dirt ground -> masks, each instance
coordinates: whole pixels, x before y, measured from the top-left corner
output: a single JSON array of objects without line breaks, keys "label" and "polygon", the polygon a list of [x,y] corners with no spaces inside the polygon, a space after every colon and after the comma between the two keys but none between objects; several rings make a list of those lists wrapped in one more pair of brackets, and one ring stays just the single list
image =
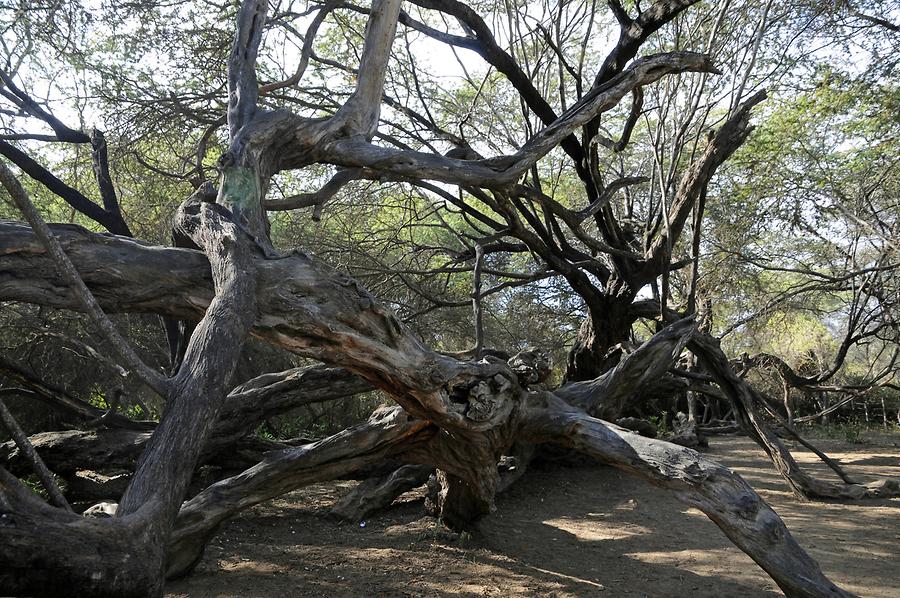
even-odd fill
[{"label": "dirt ground", "polygon": [[[497,502],[497,512],[484,520],[471,536],[450,533],[423,514],[421,495],[407,494],[386,512],[360,525],[331,523],[323,517],[330,505],[353,485],[349,482],[315,485],[250,510],[228,524],[211,542],[204,559],[190,578],[169,584],[167,597],[434,596],[562,596],[745,597],[781,595],[774,583],[700,512],[681,505],[665,492],[611,468],[596,466],[543,467],[533,470]],[[900,598],[900,498],[853,504],[801,503],[792,497],[760,450],[744,437],[715,437],[706,453],[740,473],[772,504],[801,543],[836,583],[863,597]],[[857,444],[824,440],[817,443],[857,474],[900,476],[900,435]],[[814,463],[811,453],[795,452],[802,463]]]}]

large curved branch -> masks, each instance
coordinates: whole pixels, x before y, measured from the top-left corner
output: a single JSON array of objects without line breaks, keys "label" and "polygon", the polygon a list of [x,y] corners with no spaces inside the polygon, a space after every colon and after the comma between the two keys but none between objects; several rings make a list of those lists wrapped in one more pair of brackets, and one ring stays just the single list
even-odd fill
[{"label": "large curved branch", "polygon": [[[14,593],[61,594],[75,588],[83,595],[131,596],[160,594],[162,590],[162,570],[166,539],[191,478],[200,451],[221,404],[229,377],[221,372],[232,372],[255,311],[255,267],[250,258],[250,244],[232,223],[225,221],[207,204],[202,204],[190,229],[195,242],[209,253],[217,292],[188,346],[185,365],[174,380],[166,411],[144,453],[121,502],[117,518],[106,522],[86,522],[55,514],[26,499],[10,474],[0,467],[0,509],[16,516],[0,518],[0,558],[6,565],[0,572],[0,585]],[[73,301],[68,289],[57,282],[57,291]]]},{"label": "large curved branch", "polygon": [[[477,422],[471,415],[468,401],[456,402],[450,398],[457,386],[465,397],[471,377],[492,374],[511,376],[503,365],[463,362],[431,352],[394,314],[379,303],[353,279],[302,253],[295,252],[276,260],[257,255],[250,258],[259,276],[254,298],[259,306],[253,334],[300,355],[352,370],[375,386],[386,390],[412,413],[426,415],[434,422],[463,429],[486,429],[505,421],[510,404],[496,403],[497,412],[481,413]],[[208,262],[202,253],[190,250],[149,247],[131,240],[92,233],[71,225],[60,225],[53,228],[102,306],[111,311],[146,311],[194,321],[207,310],[211,294]],[[12,223],[0,223],[0,299],[24,301],[68,309],[80,309],[58,277],[50,274],[44,250],[27,227]]]},{"label": "large curved branch", "polygon": [[432,436],[437,431],[429,422],[410,418],[402,409],[396,407],[375,412],[369,421],[313,444],[268,454],[262,462],[238,475],[214,484],[184,504],[178,516],[175,529],[170,540],[167,576],[171,578],[186,574],[197,562],[207,541],[223,521],[244,509],[309,483],[334,479],[380,462],[399,452],[409,451]]},{"label": "large curved branch", "polygon": [[709,460],[693,450],[658,440],[646,438],[561,405],[559,399],[551,398],[545,408],[531,412],[525,431],[534,441],[551,441],[576,449],[600,461],[644,478],[654,484],[672,491],[679,500],[702,511],[740,548],[771,576],[787,596],[812,598],[853,596],[827,579],[817,564],[794,539],[781,519],[745,481],[725,467]]},{"label": "large curved branch", "polygon": [[604,112],[616,106],[623,97],[634,89],[652,83],[667,74],[691,71],[702,72],[718,72],[706,55],[689,52],[673,52],[648,57],[635,62],[632,66],[602,85],[593,89],[555,121],[536,134],[514,154],[482,160],[460,160],[422,152],[384,148],[353,138],[339,138],[316,150],[317,160],[348,167],[367,168],[401,177],[430,179],[449,183],[491,188],[505,187],[516,182],[528,169],[576,130]]},{"label": "large curved branch", "polygon": [[663,377],[696,331],[696,325],[691,318],[686,318],[670,325],[656,334],[632,353],[623,358],[615,367],[594,380],[568,383],[556,390],[555,394],[570,404],[602,419],[616,420],[627,402],[643,392],[647,386],[656,382]]}]

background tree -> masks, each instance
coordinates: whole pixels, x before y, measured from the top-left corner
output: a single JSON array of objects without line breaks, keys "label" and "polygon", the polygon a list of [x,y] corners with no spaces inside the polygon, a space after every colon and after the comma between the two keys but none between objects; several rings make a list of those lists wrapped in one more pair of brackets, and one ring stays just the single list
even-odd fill
[{"label": "background tree", "polygon": [[[158,424],[119,415],[119,391],[106,392],[106,411],[13,365],[6,375],[81,426],[101,426],[97,433],[57,435],[60,463],[83,463],[103,447],[106,462],[134,469],[112,521],[90,521],[39,502],[5,469],[0,469],[6,560],[5,587],[35,593],[77,587],[86,594],[159,594],[164,576],[188,572],[218,525],[236,511],[312,481],[353,474],[384,474],[407,462],[437,468],[437,509],[444,522],[459,528],[491,510],[495,493],[509,483],[496,465],[511,454],[526,460],[536,444],[559,443],[664,485],[706,513],[790,595],[841,595],[791,537],[779,519],[740,478],[692,451],[635,435],[591,416],[616,418],[672,372],[728,399],[737,421],[765,448],[797,493],[836,497],[881,496],[899,491],[896,482],[857,484],[836,467],[844,483],[818,481],[801,472],[763,415],[781,418],[734,370],[713,337],[698,331],[689,318],[714,296],[700,293],[701,251],[714,255],[702,234],[707,207],[720,201],[714,176],[750,135],[750,112],[766,97],[757,88],[807,64],[766,41],[835,28],[817,7],[739,6],[660,1],[647,7],[572,3],[469,6],[452,0],[380,1],[371,6],[248,2],[206,14],[188,3],[117,7],[96,15],[78,5],[12,8],[5,48],[3,155],[26,176],[27,191],[6,166],[0,171],[5,189],[31,226],[4,223],[0,253],[1,299],[87,312],[111,367],[124,367],[162,411]],[[375,387],[399,404],[317,443],[282,448],[238,475],[220,480],[182,504],[195,470],[273,415],[299,405],[366,392]],[[856,249],[848,269],[825,277],[846,278],[834,296],[849,301],[845,356],[862,341],[888,342],[893,299],[879,288],[893,273],[894,257]],[[140,336],[155,338],[155,359],[136,350],[103,311],[152,313],[199,325],[186,328],[183,360],[171,376],[162,375],[159,329]],[[263,374],[237,387],[231,379],[248,334],[324,365]],[[549,390],[547,360],[533,350],[504,361],[487,348],[514,350],[538,343],[560,353],[580,317],[576,297],[585,311],[562,386]],[[46,228],[28,193],[47,211],[67,205],[75,217],[121,235],[106,238],[77,227]],[[421,48],[445,47],[444,57],[457,56],[459,75],[446,84],[423,64]],[[129,240],[132,221],[152,240],[169,236],[160,215],[175,211],[174,235],[186,249],[164,249]],[[890,20],[848,7],[836,36],[854,23],[891,32]],[[112,161],[105,137],[84,123],[105,113],[104,129],[117,132]],[[77,98],[71,126],[53,114],[64,96]],[[703,371],[673,367],[687,344]],[[554,323],[543,330],[522,330],[525,313]],[[872,209],[879,238],[888,244],[892,225]],[[324,256],[357,276],[354,280],[310,254]],[[806,382],[813,388],[834,376],[827,369]],[[52,76],[64,64],[78,76]],[[236,21],[234,39],[218,32]],[[377,301],[357,280],[385,296]],[[878,33],[872,44],[894,43]]]}]

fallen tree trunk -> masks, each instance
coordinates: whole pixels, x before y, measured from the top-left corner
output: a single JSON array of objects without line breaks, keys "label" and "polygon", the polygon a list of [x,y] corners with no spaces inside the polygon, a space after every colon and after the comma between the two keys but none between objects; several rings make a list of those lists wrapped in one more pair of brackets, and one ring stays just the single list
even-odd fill
[{"label": "fallen tree trunk", "polygon": [[[609,464],[648,479],[653,483],[673,491],[680,500],[703,511],[736,544],[756,561],[789,596],[815,597],[828,596],[851,596],[826,579],[817,565],[793,539],[778,516],[738,475],[689,449],[658,440],[645,438],[576,410],[549,392],[530,393],[529,408],[523,418],[519,438],[525,442],[562,444]],[[337,477],[369,460],[376,445],[390,442],[392,453],[426,460],[429,455],[429,443],[421,436],[413,443],[408,440],[416,421],[407,420],[397,425],[402,410],[394,409],[365,425],[329,439],[321,444],[286,451],[240,475],[215,485],[185,505],[179,517],[169,570],[171,576],[184,574],[196,563],[204,545],[222,522],[244,508],[311,482]],[[387,442],[385,422],[397,427],[389,432],[391,439]],[[311,465],[325,462],[329,465],[316,471],[310,469]],[[422,467],[417,473],[428,472]]]},{"label": "fallen tree trunk", "polygon": [[[210,461],[223,451],[229,450],[242,438],[254,431],[264,420],[304,405],[341,399],[371,390],[370,384],[342,369],[323,366],[310,366],[259,376],[233,389],[226,399],[213,430],[203,448],[199,464]],[[132,469],[153,432],[121,426],[113,429],[79,430],[39,433],[29,438],[53,472],[67,475],[79,470]],[[0,461],[5,461],[9,470],[17,474],[26,470],[28,464],[21,460],[13,442],[0,444]],[[64,394],[69,402],[78,401]],[[139,422],[142,429],[147,423]]]}]

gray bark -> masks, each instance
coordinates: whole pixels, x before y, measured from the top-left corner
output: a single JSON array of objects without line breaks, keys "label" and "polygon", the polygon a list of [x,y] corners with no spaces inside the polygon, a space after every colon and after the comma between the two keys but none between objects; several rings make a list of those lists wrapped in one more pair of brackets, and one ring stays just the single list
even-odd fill
[{"label": "gray bark", "polygon": [[427,421],[410,419],[399,407],[377,411],[368,422],[311,445],[287,449],[267,456],[262,462],[240,474],[214,484],[184,504],[178,516],[175,530],[170,541],[167,571],[168,577],[178,577],[190,571],[202,555],[203,548],[221,523],[241,510],[310,483],[338,478],[386,459],[395,454],[411,451],[437,432]]},{"label": "gray bark", "polygon": [[[510,156],[467,160],[374,146],[369,141],[376,125],[390,45],[399,15],[400,0],[374,2],[357,87],[349,103],[332,119],[304,119],[283,110],[269,112],[258,109],[255,64],[268,4],[262,0],[247,0],[241,4],[228,70],[230,147],[220,160],[221,179],[215,204],[194,197],[179,210],[178,225],[203,251],[156,248],[71,227],[54,228],[74,266],[67,279],[86,282],[76,301],[64,278],[50,272],[47,250],[28,230],[14,224],[0,224],[0,300],[17,300],[70,309],[148,311],[183,320],[200,320],[176,377],[160,386],[169,395],[165,414],[150,438],[114,518],[103,521],[81,520],[36,501],[5,469],[0,468],[0,509],[14,516],[0,518],[0,558],[11,567],[0,572],[0,585],[13,591],[51,593],[66,590],[85,595],[160,595],[164,569],[172,576],[189,571],[220,523],[240,510],[306,483],[343,475],[391,457],[436,467],[441,488],[437,499],[443,521],[458,528],[491,511],[501,480],[496,463],[519,442],[564,444],[672,489],[688,503],[700,507],[791,596],[847,595],[828,581],[764,502],[744,482],[726,470],[672,445],[623,433],[546,391],[530,391],[507,364],[488,361],[466,362],[430,350],[386,308],[351,279],[303,253],[276,254],[268,241],[262,202],[272,174],[317,162],[374,169],[384,176],[480,186],[502,194],[515,189],[521,175],[581,127],[589,125],[634,90],[673,72],[715,72],[708,57],[683,51],[636,60],[629,69],[613,63],[582,98]],[[182,498],[226,397],[227,380],[248,333],[303,355],[349,371],[392,396],[401,407],[380,411],[368,423],[314,444],[273,453],[247,471],[212,485],[182,506]],[[625,399],[625,385],[645,384],[648,374],[633,369],[640,357],[612,371],[606,379],[563,391],[574,404],[584,399],[586,410],[606,400],[616,405]],[[683,181],[666,233],[677,235],[698,182],[727,155],[713,147]],[[643,38],[634,29],[644,23],[650,32],[688,4],[658,2],[625,29],[635,35],[617,48],[619,58],[633,57]],[[643,356],[660,354],[670,363],[691,332],[681,325],[651,343]],[[671,241],[659,234],[645,256],[651,279]],[[580,268],[536,250],[575,284],[586,283]],[[746,135],[746,121],[733,130],[717,135]],[[82,301],[86,294],[97,298],[96,305]],[[571,223],[572,213],[558,210]]]},{"label": "gray bark", "polygon": [[610,465],[645,478],[655,484],[671,491],[681,501],[704,512],[740,548],[762,567],[789,597],[852,596],[828,580],[821,571],[818,565],[795,541],[780,518],[746,482],[728,469],[705,458],[695,451],[658,440],[646,438],[585,414],[559,404],[559,398],[549,397],[526,426],[526,433],[536,440],[555,439]]},{"label": "gray bark", "polygon": [[[254,258],[260,273],[259,314],[253,333],[297,352],[345,366],[391,394],[411,415],[423,414],[432,424],[453,432],[453,436],[441,433],[430,440],[426,449],[419,449],[417,461],[433,464],[447,475],[446,494],[441,500],[447,522],[464,525],[475,516],[489,512],[499,483],[496,463],[516,440],[518,427],[526,416],[522,410],[523,390],[516,384],[516,376],[504,363],[463,363],[428,351],[398,321],[347,278],[305,256],[294,254],[272,262]],[[226,507],[213,507],[214,496],[221,496],[221,486],[212,494],[203,494],[204,509],[191,509],[192,518],[212,522],[196,525],[191,548],[174,552],[185,555],[174,569],[186,569],[194,562],[209,529],[247,504],[296,486],[265,479],[266,489],[252,492],[239,487],[241,480],[264,480],[262,473],[232,478],[226,486],[234,491]],[[138,297],[145,280],[130,279],[127,268],[106,274],[102,268],[88,284],[97,284],[100,301],[125,309],[134,306],[149,307],[146,297]],[[112,238],[101,245],[95,237],[83,234],[70,238],[79,249],[72,253],[80,258],[90,255],[98,247],[118,246],[126,259],[157,250]],[[201,296],[184,279],[175,283],[175,292],[162,293],[152,303],[156,309],[186,312],[189,298]],[[684,340],[684,329],[664,334],[651,346],[665,347],[669,357]],[[5,252],[0,259],[3,268],[14,261],[28,269],[36,267],[34,254],[25,257],[20,251]],[[47,284],[39,287],[26,276],[10,287],[14,293],[47,293]],[[740,546],[758,560],[765,560],[759,545],[745,542]],[[735,522],[706,505],[711,517],[725,528]],[[576,396],[593,397],[589,389],[603,385],[584,385]],[[73,306],[61,293],[51,291],[49,298]],[[154,273],[154,279],[166,281],[169,266]],[[107,277],[117,278],[122,284],[98,284]],[[571,438],[560,432],[554,442],[571,442]],[[278,470],[274,463],[259,471]],[[782,578],[791,575],[784,570],[776,574]],[[318,298],[313,317],[312,298]]]},{"label": "gray bark", "polygon": [[338,520],[350,522],[357,522],[362,521],[370,515],[390,506],[397,497],[408,491],[425,484],[434,471],[433,467],[426,465],[411,465],[403,466],[384,476],[370,478],[362,482],[341,499],[329,512],[329,516]]}]

